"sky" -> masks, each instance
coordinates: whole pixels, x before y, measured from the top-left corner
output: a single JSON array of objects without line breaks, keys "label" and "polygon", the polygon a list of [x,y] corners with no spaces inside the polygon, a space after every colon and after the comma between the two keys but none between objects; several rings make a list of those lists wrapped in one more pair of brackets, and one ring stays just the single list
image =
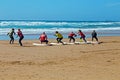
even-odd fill
[{"label": "sky", "polygon": [[0,0],[0,20],[59,20],[76,21],[120,21],[120,0]]}]

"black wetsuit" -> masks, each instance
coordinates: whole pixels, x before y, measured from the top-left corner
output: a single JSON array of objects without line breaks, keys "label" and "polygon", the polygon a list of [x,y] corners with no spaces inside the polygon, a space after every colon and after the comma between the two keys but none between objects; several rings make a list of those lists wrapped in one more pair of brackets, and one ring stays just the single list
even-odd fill
[{"label": "black wetsuit", "polygon": [[94,30],[94,32],[92,32],[92,42],[95,37],[96,41],[98,41],[97,34]]}]

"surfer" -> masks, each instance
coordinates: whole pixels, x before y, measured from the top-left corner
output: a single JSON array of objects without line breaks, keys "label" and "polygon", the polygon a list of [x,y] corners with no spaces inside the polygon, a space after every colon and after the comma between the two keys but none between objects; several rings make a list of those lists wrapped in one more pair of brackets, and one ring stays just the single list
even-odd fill
[{"label": "surfer", "polygon": [[68,34],[69,41],[70,43],[72,39],[73,41],[74,43],[75,41],[74,35],[76,38],[77,35],[75,33],[71,32]]},{"label": "surfer", "polygon": [[14,39],[13,35],[15,35],[15,32],[13,27],[12,30],[8,33],[6,34],[9,35],[10,39],[10,42],[8,43],[13,44],[14,43]]},{"label": "surfer", "polygon": [[23,46],[21,41],[23,40],[24,36],[22,33],[22,32],[19,28],[17,33],[19,37],[19,42],[20,46]]},{"label": "surfer", "polygon": [[55,35],[57,38],[56,39],[58,43],[60,43],[64,44],[62,41],[63,37],[62,34],[57,31],[56,30]]},{"label": "surfer", "polygon": [[78,30],[78,35],[80,35],[80,39],[83,39],[85,41],[83,42],[87,42],[85,38],[86,37],[84,33],[80,30]]},{"label": "surfer", "polygon": [[95,30],[94,29],[91,35],[92,35],[92,42],[94,38],[95,38],[98,43],[98,41],[97,34]]},{"label": "surfer", "polygon": [[40,36],[39,38],[42,45],[42,42],[46,42],[47,45],[48,43],[47,36],[44,31]]}]

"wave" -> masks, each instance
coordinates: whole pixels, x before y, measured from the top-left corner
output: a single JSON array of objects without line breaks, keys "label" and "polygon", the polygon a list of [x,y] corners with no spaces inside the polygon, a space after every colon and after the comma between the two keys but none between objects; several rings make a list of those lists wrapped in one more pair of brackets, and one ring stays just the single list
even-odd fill
[{"label": "wave", "polygon": [[91,26],[104,25],[120,25],[120,22],[49,22],[35,21],[1,21],[0,24],[1,27],[10,26],[67,26],[65,25],[70,26],[80,26],[78,27],[83,26]]},{"label": "wave", "polygon": [[[85,28],[87,29],[83,28],[61,28],[57,29],[59,28],[55,28],[47,29],[48,28],[42,29],[36,29],[32,28],[28,29],[21,29],[24,35],[25,34],[41,34],[42,32],[46,32],[48,34],[54,34],[56,30],[57,31],[58,31],[62,33],[67,33],[72,32],[70,31],[76,32],[80,29],[85,32],[90,32],[94,30],[99,31],[112,31],[113,30],[114,31],[119,30],[120,32],[120,27],[117,27],[113,28],[115,27],[112,27],[108,28]],[[5,28],[1,29],[0,27],[0,33],[1,31],[0,35],[5,35],[12,29],[8,28]],[[17,30],[14,31],[17,32]]]},{"label": "wave", "polygon": [[15,30],[19,28],[21,28],[21,30],[22,30],[24,34],[41,34],[39,33],[45,32],[49,34],[53,34],[55,31],[59,31],[63,33],[67,33],[72,32],[70,31],[76,32],[80,29],[86,32],[89,32],[93,30],[99,31],[103,31],[106,30],[104,31],[115,30],[113,31],[118,30],[120,30],[120,22],[67,22],[63,21],[59,22],[55,21],[57,22],[53,21],[55,22],[39,21],[0,21],[0,35],[5,35],[12,29],[10,28],[15,28]]}]

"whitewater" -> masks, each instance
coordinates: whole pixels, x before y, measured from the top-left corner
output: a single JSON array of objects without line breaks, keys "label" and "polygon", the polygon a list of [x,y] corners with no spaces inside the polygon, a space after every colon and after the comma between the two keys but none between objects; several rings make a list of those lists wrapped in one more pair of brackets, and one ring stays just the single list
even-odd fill
[{"label": "whitewater", "polygon": [[65,36],[63,37],[67,38],[68,33],[72,31],[76,33],[79,29],[83,31],[86,35],[88,37],[90,37],[90,33],[94,30],[96,30],[99,34],[99,36],[120,36],[120,22],[114,21],[34,21],[30,20],[32,21],[27,20],[27,21],[22,20],[18,21],[17,20],[11,21],[13,20],[4,21],[6,20],[1,20],[0,23],[0,40],[8,40],[9,38],[6,34],[13,28],[14,28],[16,33],[17,31],[17,29],[21,29],[24,35],[25,35],[25,39],[38,39],[40,34],[45,31],[48,36],[48,38],[55,38],[55,36],[53,36],[55,32],[56,31],[62,32],[61,33]]}]

